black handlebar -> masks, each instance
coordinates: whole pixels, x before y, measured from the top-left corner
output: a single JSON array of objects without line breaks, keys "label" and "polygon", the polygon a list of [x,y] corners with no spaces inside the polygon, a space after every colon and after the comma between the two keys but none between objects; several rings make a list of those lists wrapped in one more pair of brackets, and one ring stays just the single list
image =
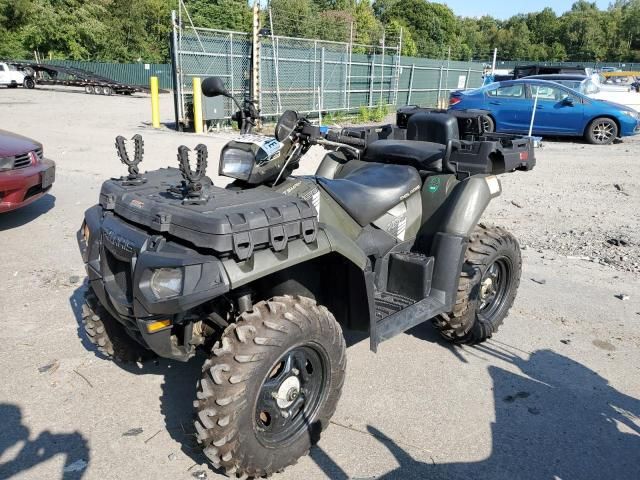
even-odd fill
[{"label": "black handlebar", "polygon": [[364,139],[350,135],[344,135],[342,130],[338,131],[332,131],[330,129],[326,136],[327,140],[335,142],[344,144],[358,148],[362,148],[366,147],[366,142]]}]

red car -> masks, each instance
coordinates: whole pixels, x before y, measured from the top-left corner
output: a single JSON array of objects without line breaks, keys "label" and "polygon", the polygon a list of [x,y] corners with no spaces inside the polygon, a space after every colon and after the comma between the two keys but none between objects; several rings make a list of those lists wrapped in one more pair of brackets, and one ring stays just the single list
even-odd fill
[{"label": "red car", "polygon": [[10,211],[32,203],[50,190],[55,178],[55,162],[44,158],[42,144],[28,138],[2,130],[0,130],[0,213]]}]

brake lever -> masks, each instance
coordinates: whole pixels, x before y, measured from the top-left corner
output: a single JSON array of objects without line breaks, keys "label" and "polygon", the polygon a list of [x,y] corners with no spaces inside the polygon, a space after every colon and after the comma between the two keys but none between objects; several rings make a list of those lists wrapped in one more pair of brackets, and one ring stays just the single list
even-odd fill
[{"label": "brake lever", "polygon": [[313,143],[325,147],[332,147],[338,149],[345,149],[350,151],[358,160],[360,157],[361,151],[357,148],[350,145],[345,144],[331,141],[324,139],[315,139],[310,143]]}]

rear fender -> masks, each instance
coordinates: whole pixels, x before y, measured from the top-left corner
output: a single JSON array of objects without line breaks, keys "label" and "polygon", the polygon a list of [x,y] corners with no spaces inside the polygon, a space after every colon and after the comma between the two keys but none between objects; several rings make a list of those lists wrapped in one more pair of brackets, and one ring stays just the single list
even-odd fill
[{"label": "rear fender", "polygon": [[439,207],[423,225],[416,241],[416,248],[434,257],[435,261],[432,283],[432,294],[449,307],[453,305],[469,237],[492,199],[500,195],[502,186],[496,176],[476,175],[460,182],[455,185]]}]

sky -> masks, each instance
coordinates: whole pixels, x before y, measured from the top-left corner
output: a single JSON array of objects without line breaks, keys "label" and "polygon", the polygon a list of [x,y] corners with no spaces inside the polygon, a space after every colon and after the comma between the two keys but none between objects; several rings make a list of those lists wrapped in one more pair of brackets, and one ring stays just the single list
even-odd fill
[{"label": "sky", "polygon": [[[456,15],[463,16],[479,17],[487,14],[496,18],[502,19],[506,19],[518,13],[525,13],[539,11],[549,6],[553,8],[558,15],[570,9],[575,0],[529,0],[525,2],[521,1],[491,0],[469,1],[471,0],[435,0],[449,6]],[[595,0],[600,9],[606,9],[612,0]]]}]

